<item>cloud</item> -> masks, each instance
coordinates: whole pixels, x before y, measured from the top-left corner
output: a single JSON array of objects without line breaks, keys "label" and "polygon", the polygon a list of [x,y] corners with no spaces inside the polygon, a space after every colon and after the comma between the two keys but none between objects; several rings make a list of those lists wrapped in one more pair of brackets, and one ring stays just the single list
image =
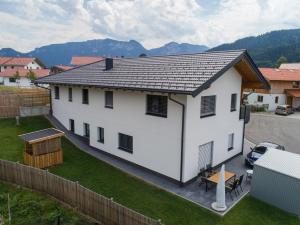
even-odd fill
[{"label": "cloud", "polygon": [[224,42],[230,42],[242,37],[260,34],[269,31],[279,29],[300,28],[300,7],[299,0],[213,0],[209,1],[203,0],[1,0],[0,5],[0,25],[2,29],[0,36],[0,47],[12,47],[22,51],[27,51],[39,46],[54,43],[100,38],[110,38],[122,40],[134,39],[141,42],[147,47],[156,47],[170,41],[185,42],[207,45],[211,47]]}]

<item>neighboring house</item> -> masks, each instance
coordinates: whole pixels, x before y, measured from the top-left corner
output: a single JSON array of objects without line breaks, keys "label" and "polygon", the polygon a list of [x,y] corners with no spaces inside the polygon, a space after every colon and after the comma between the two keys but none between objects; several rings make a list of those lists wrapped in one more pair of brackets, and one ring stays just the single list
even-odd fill
[{"label": "neighboring house", "polygon": [[105,60],[104,59],[104,57],[96,56],[73,56],[71,60],[71,63],[69,63],[73,66],[80,66],[92,63],[99,61]]},{"label": "neighboring house", "polygon": [[279,69],[300,69],[300,63],[284,63],[280,65]]},{"label": "neighboring house", "polygon": [[33,58],[17,57],[0,57],[0,72],[1,72],[7,69],[29,69],[33,70],[38,69],[44,69],[45,67],[43,63],[37,58]]},{"label": "neighboring house", "polygon": [[240,112],[242,88],[269,88],[268,83],[261,74],[246,51],[242,50],[235,51],[211,52],[170,56],[107,59],[57,74],[52,75],[36,80],[36,84],[49,84],[52,92],[52,104],[53,116],[59,120],[66,128],[78,135],[85,137],[90,145],[104,152],[165,176],[182,184],[186,183],[197,177],[200,169],[218,165],[233,157],[242,153],[244,136],[244,114]]},{"label": "neighboring house", "polygon": [[263,75],[270,84],[271,88],[270,90],[256,89],[255,92],[250,94],[247,98],[249,104],[254,105],[262,106],[263,105],[270,111],[274,111],[278,105],[286,104],[291,105],[295,108],[298,108],[300,105],[300,69],[286,69],[264,68],[260,68],[260,70]]},{"label": "neighboring house", "polygon": [[70,66],[60,65],[54,65],[56,66],[52,66],[51,69],[50,74],[53,74],[63,72],[67,70],[74,68]]},{"label": "neighboring house", "polygon": [[[37,69],[33,70],[21,68],[17,69],[7,69],[4,71],[0,72],[0,84],[5,85],[3,86],[8,86],[27,87],[32,87],[33,85],[32,81],[29,79],[27,77],[28,72],[31,71],[33,72],[36,78],[40,78],[49,75],[50,71],[51,70],[45,69]],[[18,81],[15,77],[14,77],[18,70],[20,78]]]}]

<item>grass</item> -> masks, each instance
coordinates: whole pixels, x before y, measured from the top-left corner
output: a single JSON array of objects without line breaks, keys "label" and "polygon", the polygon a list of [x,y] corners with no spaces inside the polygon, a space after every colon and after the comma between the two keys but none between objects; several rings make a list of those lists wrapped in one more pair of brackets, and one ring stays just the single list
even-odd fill
[{"label": "grass", "polygon": [[91,224],[70,209],[63,207],[55,201],[42,194],[34,192],[24,189],[20,188],[0,182],[0,221],[4,219],[4,224],[9,224],[8,217],[8,193],[10,198],[11,225],[38,225],[36,224],[50,225],[57,224],[58,216],[60,217],[61,224],[76,225]]},{"label": "grass", "polygon": [[[63,137],[62,143],[64,154],[64,164],[51,168],[50,172],[54,173],[74,181],[77,181],[84,186],[108,197],[112,197],[118,202],[139,212],[156,219],[160,218],[164,224],[171,225],[206,225],[210,224],[225,225],[229,224],[242,225],[265,225],[296,224],[300,225],[300,221],[298,218],[257,200],[249,196],[246,197],[229,212],[223,217],[217,216],[209,211],[183,199],[148,184],[140,180],[130,176],[95,158],[79,150],[70,142]],[[14,119],[6,119],[0,120],[0,140],[2,140],[0,154],[0,158],[16,161],[22,161],[22,151],[23,145],[17,136],[19,134],[45,128],[50,126],[49,122],[43,117],[22,118],[20,127],[16,127]]]}]

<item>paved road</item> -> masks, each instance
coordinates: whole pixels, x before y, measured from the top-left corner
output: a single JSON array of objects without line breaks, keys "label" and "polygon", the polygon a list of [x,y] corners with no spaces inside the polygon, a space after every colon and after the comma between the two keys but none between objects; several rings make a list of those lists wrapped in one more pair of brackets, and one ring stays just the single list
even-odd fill
[{"label": "paved road", "polygon": [[264,113],[255,113],[251,114],[251,118],[250,122],[246,126],[246,138],[252,142],[256,143],[264,141],[269,141],[277,143],[285,146],[286,150],[292,152],[300,154],[300,114],[295,114],[291,116],[280,116],[272,114]]}]

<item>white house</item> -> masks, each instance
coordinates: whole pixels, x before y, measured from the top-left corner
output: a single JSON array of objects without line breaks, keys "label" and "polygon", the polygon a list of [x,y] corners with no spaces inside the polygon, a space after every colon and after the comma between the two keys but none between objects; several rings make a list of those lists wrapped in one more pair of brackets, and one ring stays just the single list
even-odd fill
[{"label": "white house", "polygon": [[243,50],[236,51],[214,52],[168,56],[108,59],[35,80],[37,84],[50,84],[52,95],[52,106],[53,116],[59,120],[66,128],[78,135],[86,137],[90,145],[104,152],[165,176],[182,184],[187,183],[198,175],[200,169],[215,166],[243,152],[244,118],[240,113],[242,89],[251,87],[262,88],[269,88],[268,84],[256,67],[247,52]]},{"label": "white house", "polygon": [[245,93],[250,95],[248,95],[247,99],[249,104],[257,106],[263,106],[269,111],[274,111],[278,105],[282,105],[286,104],[290,105],[294,108],[300,108],[300,69],[288,69],[266,68],[259,68],[260,71],[265,78],[269,83],[271,88],[269,90],[259,89],[255,89],[253,93],[249,94],[248,92]]},{"label": "white house", "polygon": [[[49,69],[38,69],[32,70],[20,68],[17,68],[13,69],[7,69],[1,72],[0,73],[0,85],[15,87],[34,87],[34,86],[33,82],[29,79],[28,79],[27,75],[31,70],[34,74],[35,78],[40,78],[49,75],[50,71]],[[17,79],[16,80],[15,75],[17,72],[18,71],[20,78],[21,79]]]},{"label": "white house", "polygon": [[27,57],[0,57],[0,72],[1,72],[7,69],[17,69],[15,68],[22,69],[28,69],[32,70],[39,69],[44,69],[45,67],[43,63],[37,58]]},{"label": "white house", "polygon": [[[29,71],[33,71],[35,75],[37,78],[42,77],[48,75],[50,71],[46,69],[44,69],[45,67],[43,63],[37,58],[23,57],[0,57],[0,85],[9,86],[31,87],[32,86],[32,82],[28,79],[27,80],[26,75]],[[14,77],[14,73],[15,75],[16,71],[19,71],[20,75],[20,79],[18,80],[17,81]]]}]

